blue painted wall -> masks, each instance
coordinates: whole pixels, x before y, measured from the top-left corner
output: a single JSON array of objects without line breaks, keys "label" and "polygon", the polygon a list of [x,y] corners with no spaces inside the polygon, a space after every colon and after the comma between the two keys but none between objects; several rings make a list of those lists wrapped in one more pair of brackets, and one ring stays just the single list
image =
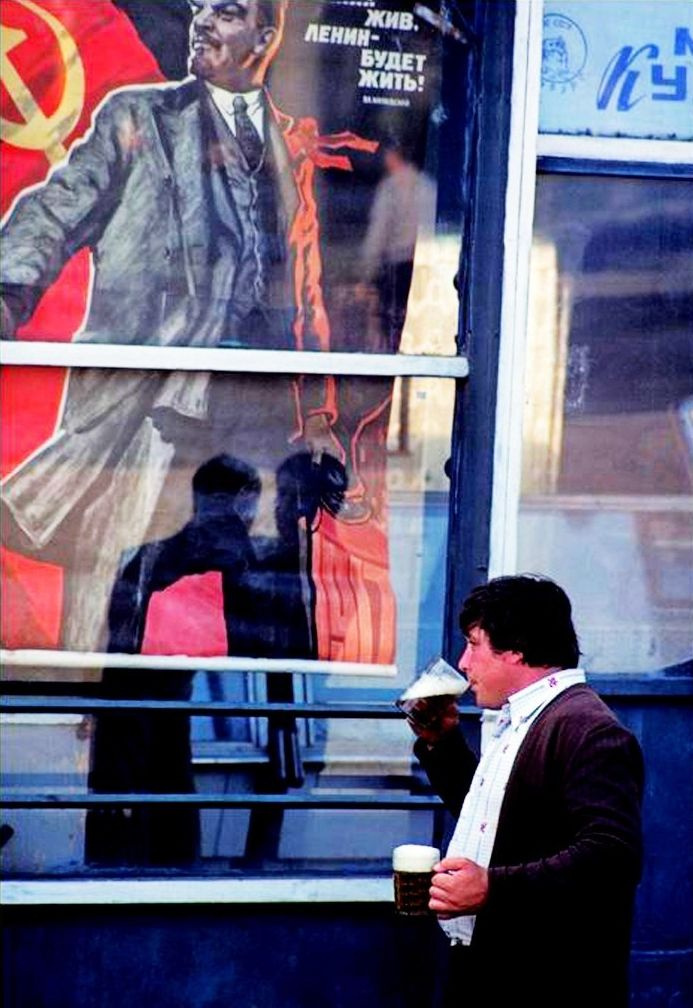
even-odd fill
[{"label": "blue painted wall", "polygon": [[638,736],[645,754],[646,780],[643,813],[645,857],[644,873],[638,892],[633,938],[631,983],[633,1008],[691,1008],[693,1004],[693,695],[693,663],[689,662],[680,675],[662,674],[652,677],[648,690],[647,677],[633,677],[634,687],[643,690],[630,695],[608,696],[609,689],[619,689],[615,684],[601,690],[621,721]]},{"label": "blue painted wall", "polygon": [[401,926],[388,906],[343,905],[326,907],[316,905],[285,908],[184,907],[180,908],[28,908],[10,911],[4,951],[13,966],[4,972],[5,1006],[15,1008],[254,1008],[419,1008],[426,1004],[436,937],[434,924]]}]

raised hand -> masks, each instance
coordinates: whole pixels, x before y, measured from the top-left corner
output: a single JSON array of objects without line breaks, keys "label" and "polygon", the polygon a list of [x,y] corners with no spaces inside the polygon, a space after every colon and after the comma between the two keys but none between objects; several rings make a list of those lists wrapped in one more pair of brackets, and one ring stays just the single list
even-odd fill
[{"label": "raised hand", "polygon": [[459,724],[459,712],[455,696],[439,696],[422,698],[406,702],[402,707],[407,716],[407,721],[412,731],[429,745],[434,745]]}]

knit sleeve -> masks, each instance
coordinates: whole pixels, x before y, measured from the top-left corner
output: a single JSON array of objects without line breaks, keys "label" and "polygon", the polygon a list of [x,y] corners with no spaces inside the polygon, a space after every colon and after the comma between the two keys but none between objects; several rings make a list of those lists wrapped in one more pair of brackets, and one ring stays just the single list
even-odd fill
[{"label": "knit sleeve", "polygon": [[459,815],[463,802],[471,783],[477,764],[477,758],[468,746],[460,727],[458,726],[433,747],[429,748],[421,738],[415,743],[414,752],[425,770],[435,792],[439,795],[450,812],[455,816]]}]

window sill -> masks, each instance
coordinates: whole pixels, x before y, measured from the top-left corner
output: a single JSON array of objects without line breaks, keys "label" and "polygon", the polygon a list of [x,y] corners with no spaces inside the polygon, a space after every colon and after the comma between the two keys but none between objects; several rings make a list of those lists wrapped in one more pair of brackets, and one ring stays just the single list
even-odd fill
[{"label": "window sill", "polygon": [[15,880],[2,882],[0,903],[4,906],[41,905],[222,904],[352,903],[391,903],[393,899],[392,881],[389,877],[329,878],[252,878],[130,879]]}]

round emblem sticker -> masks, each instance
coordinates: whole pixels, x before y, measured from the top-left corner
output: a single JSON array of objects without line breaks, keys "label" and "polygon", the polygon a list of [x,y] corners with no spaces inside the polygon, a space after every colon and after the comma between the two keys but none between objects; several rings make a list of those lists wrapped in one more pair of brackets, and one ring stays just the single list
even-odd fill
[{"label": "round emblem sticker", "polygon": [[581,29],[573,20],[561,14],[548,12],[543,19],[543,32],[541,77],[542,83],[552,86],[572,84],[581,74],[587,60],[587,42]]}]

